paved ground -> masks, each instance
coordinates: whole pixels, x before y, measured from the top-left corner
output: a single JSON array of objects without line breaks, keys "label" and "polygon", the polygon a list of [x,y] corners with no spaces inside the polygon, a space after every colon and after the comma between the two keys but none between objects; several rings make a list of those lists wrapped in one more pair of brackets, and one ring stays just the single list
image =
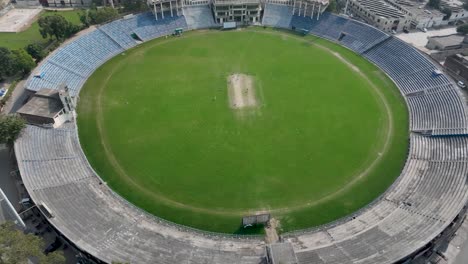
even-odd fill
[{"label": "paved ground", "polygon": [[16,86],[16,87],[11,94],[10,98],[5,105],[3,111],[4,114],[7,114],[16,112],[24,103],[28,97],[32,92],[27,91],[24,86],[26,82],[25,80],[21,80]]},{"label": "paved ground", "polygon": [[456,33],[456,27],[452,27],[448,28],[438,29],[433,29],[426,31],[428,32],[416,31],[408,33],[400,33],[395,36],[406,42],[411,44],[419,49],[423,50],[424,51],[428,51],[425,47],[428,41],[427,37],[438,36],[442,36],[454,34]]},{"label": "paved ground", "polygon": [[468,220],[466,220],[456,233],[456,235],[451,244],[458,250],[458,254],[454,259],[452,263],[453,264],[467,264],[468,262]]},{"label": "paved ground", "polygon": [[18,32],[28,27],[34,19],[42,10],[41,8],[33,9],[19,9],[13,8],[9,12],[0,18],[0,32]]},{"label": "paved ground", "polygon": [[19,203],[18,205],[19,196],[14,182],[10,175],[10,172],[12,169],[9,156],[10,154],[8,149],[4,146],[0,145],[0,187],[3,191],[12,204],[16,209],[19,209]]}]

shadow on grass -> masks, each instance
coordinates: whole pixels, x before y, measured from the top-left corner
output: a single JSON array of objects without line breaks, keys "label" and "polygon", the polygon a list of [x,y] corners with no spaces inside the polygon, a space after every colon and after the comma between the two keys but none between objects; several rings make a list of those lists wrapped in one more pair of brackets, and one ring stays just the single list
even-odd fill
[{"label": "shadow on grass", "polygon": [[244,228],[244,227],[240,225],[236,231],[235,230],[234,234],[239,235],[260,235],[265,234],[264,227],[263,225],[257,225],[250,227],[248,227]]}]

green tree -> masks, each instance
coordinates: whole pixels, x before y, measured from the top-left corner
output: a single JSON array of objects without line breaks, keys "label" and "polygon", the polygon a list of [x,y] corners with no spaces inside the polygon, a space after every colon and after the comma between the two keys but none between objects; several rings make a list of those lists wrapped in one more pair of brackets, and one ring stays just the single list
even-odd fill
[{"label": "green tree", "polygon": [[435,9],[439,9],[440,7],[440,0],[429,0],[428,4],[427,4],[428,6],[433,8]]},{"label": "green tree", "polygon": [[121,3],[123,6],[123,11],[127,13],[132,12],[138,12],[147,10],[147,8],[146,1],[142,0],[122,0]]},{"label": "green tree", "polygon": [[43,254],[43,250],[45,246],[43,240],[40,238],[31,234],[25,234],[21,231],[16,229],[13,223],[8,222],[0,225],[0,263],[5,264],[19,264],[28,263],[29,258],[38,259],[40,264],[58,264],[65,263],[65,259],[62,253],[56,251],[47,255]]},{"label": "green tree", "polygon": [[0,80],[2,80],[10,76],[14,73],[13,56],[12,52],[7,48],[1,47],[0,48]]},{"label": "green tree", "polygon": [[12,50],[13,60],[12,60],[15,73],[21,73],[23,76],[29,73],[35,66],[36,65],[31,55],[27,53],[24,49],[22,49]]},{"label": "green tree", "polygon": [[4,79],[8,77],[16,75],[18,72],[24,75],[30,72],[33,67],[34,69],[35,63],[32,58],[26,51],[22,49],[14,50],[12,51],[6,48],[0,48],[0,79]]},{"label": "green tree", "polygon": [[464,24],[457,27],[457,32],[464,35],[468,34],[468,24]]},{"label": "green tree", "polygon": [[452,10],[449,8],[445,7],[440,11],[446,15],[443,18],[443,20],[447,20],[451,17],[452,13]]},{"label": "green tree", "polygon": [[12,145],[14,142],[19,136],[21,132],[24,128],[26,124],[24,119],[19,116],[15,115],[8,115],[6,116],[0,116],[0,144],[7,144]]},{"label": "green tree", "polygon": [[87,28],[88,27],[91,25],[91,20],[89,16],[89,10],[91,9],[86,9],[81,13],[79,15],[80,22],[84,25],[83,26]]},{"label": "green tree", "polygon": [[94,24],[99,24],[110,21],[117,18],[119,15],[118,10],[110,7],[102,7],[104,8],[97,9],[97,10],[94,17],[92,17],[92,22],[93,20]]},{"label": "green tree", "polygon": [[46,53],[40,44],[30,44],[25,47],[26,52],[33,57],[36,61],[37,62],[41,61],[47,54]]},{"label": "green tree", "polygon": [[38,21],[40,34],[41,34],[43,38],[50,38],[54,37],[58,40],[62,40],[69,37],[79,31],[79,26],[74,25],[70,22],[66,20],[63,16],[56,14],[55,15],[42,17]]},{"label": "green tree", "polygon": [[84,15],[79,17],[82,23],[87,25],[92,24],[99,24],[110,21],[117,18],[119,15],[118,11],[116,9],[109,7],[102,7],[104,8],[92,9],[88,10]]},{"label": "green tree", "polygon": [[336,12],[337,10],[337,4],[336,0],[330,0],[329,3],[328,7],[327,7],[326,11],[331,12]]}]

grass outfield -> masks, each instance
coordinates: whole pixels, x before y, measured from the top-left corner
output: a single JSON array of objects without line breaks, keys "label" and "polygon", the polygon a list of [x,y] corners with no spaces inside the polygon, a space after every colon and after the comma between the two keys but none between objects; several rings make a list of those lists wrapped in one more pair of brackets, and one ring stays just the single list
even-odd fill
[{"label": "grass outfield", "polygon": [[[45,45],[47,45],[48,39],[43,39],[39,31],[39,26],[37,20],[31,24],[31,26],[25,30],[21,32],[16,33],[8,32],[0,32],[0,47],[6,47],[11,49],[15,49],[24,48],[29,44],[35,43]],[[38,18],[52,15],[59,14],[72,23],[77,25],[81,24],[79,17],[80,10],[70,10],[68,11],[45,11],[41,12]]]},{"label": "grass outfield", "polygon": [[[394,84],[373,65],[354,53],[333,43],[310,36],[304,37],[269,29],[253,28],[240,31],[205,31],[189,32],[178,38],[159,39],[145,43],[114,58],[97,70],[87,81],[80,95],[78,118],[80,140],[88,159],[99,175],[117,192],[136,205],[155,215],[180,224],[216,232],[243,233],[239,227],[242,216],[267,210],[280,221],[282,231],[301,229],[326,223],[346,215],[366,205],[387,189],[399,174],[405,162],[408,145],[407,108]],[[237,109],[230,104],[227,78],[235,72],[251,76],[257,106]]]}]

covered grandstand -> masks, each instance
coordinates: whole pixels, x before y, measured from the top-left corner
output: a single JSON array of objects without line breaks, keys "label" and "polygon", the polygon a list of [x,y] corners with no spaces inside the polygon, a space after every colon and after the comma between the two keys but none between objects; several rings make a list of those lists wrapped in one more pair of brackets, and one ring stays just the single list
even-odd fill
[{"label": "covered grandstand", "polygon": [[[468,195],[467,177],[468,171],[468,112],[463,96],[451,79],[442,74],[434,75],[437,66],[411,46],[371,26],[325,12],[319,19],[293,14],[291,5],[265,4],[263,25],[288,29],[306,29],[312,34],[338,43],[360,54],[378,66],[396,83],[407,103],[410,116],[410,147],[406,164],[399,178],[381,197],[365,208],[348,217],[314,229],[283,234],[283,241],[292,245],[297,263],[391,263],[407,260],[427,249],[450,228],[463,218]],[[134,263],[263,263],[267,254],[266,246],[261,237],[235,237],[227,235],[211,234],[176,225],[150,215],[131,205],[111,190],[99,177],[89,164],[80,146],[76,124],[72,121],[57,129],[28,126],[22,136],[15,144],[15,153],[24,184],[35,203],[46,205],[52,217],[47,220],[73,244],[96,260],[107,262],[119,261]],[[26,85],[29,90],[36,91],[43,87],[57,88],[65,81],[74,95],[78,94],[83,84],[93,71],[110,58],[138,44],[132,33],[144,41],[171,34],[176,28],[191,29],[206,28],[216,24],[212,18],[196,18],[207,15],[207,10],[196,6],[184,6],[183,13],[190,14],[155,20],[151,12],[112,22],[78,38],[49,57],[38,71],[44,74],[40,78],[31,76]]]}]

